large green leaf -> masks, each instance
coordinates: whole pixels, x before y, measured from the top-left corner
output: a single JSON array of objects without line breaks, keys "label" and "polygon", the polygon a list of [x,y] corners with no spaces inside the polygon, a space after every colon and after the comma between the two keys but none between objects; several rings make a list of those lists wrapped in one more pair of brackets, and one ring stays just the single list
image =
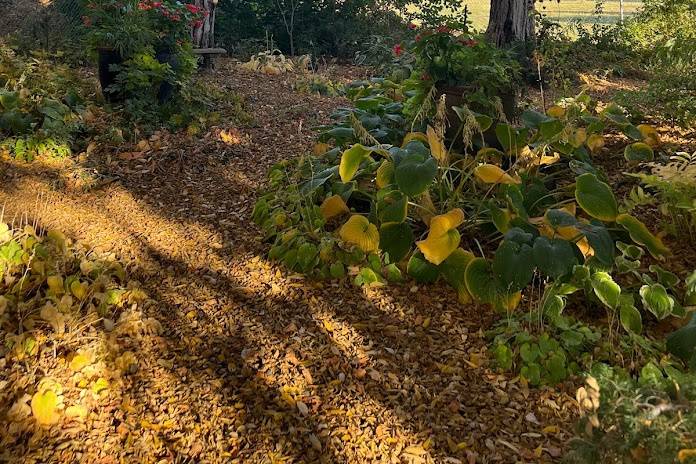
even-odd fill
[{"label": "large green leaf", "polygon": [[631,161],[646,162],[654,160],[654,153],[652,148],[648,145],[644,143],[640,142],[636,142],[627,146],[624,151],[624,156],[626,160]]},{"label": "large green leaf", "polygon": [[611,266],[614,261],[614,241],[605,226],[593,224],[584,224],[578,223],[577,228],[583,232],[594,252],[594,258],[600,263],[605,266]]},{"label": "large green leaf", "polygon": [[664,319],[671,314],[675,305],[675,301],[673,297],[668,294],[664,286],[658,283],[650,285],[644,285],[641,287],[639,292],[644,308],[651,312],[660,320]]},{"label": "large green leaf", "polygon": [[439,265],[440,271],[445,280],[453,287],[458,290],[462,286],[466,287],[465,280],[466,269],[468,265],[475,257],[471,252],[458,248],[444,261]]},{"label": "large green leaf", "polygon": [[545,237],[538,237],[534,243],[533,249],[534,261],[541,272],[552,278],[557,279],[572,272],[573,268],[578,262],[575,252],[572,245],[568,241],[560,239],[549,239]]},{"label": "large green leaf", "polygon": [[410,197],[415,197],[427,190],[437,173],[437,163],[435,159],[429,156],[425,157],[415,154],[403,158],[395,168],[395,180],[400,190]]},{"label": "large green leaf", "polygon": [[468,265],[466,269],[465,276],[466,287],[471,295],[479,302],[492,304],[496,300],[498,293],[498,286],[489,262],[483,258],[474,258]]},{"label": "large green leaf", "polygon": [[404,258],[412,248],[414,238],[411,227],[406,222],[400,223],[388,223],[381,225],[379,233],[380,237],[379,248],[384,252],[388,253],[391,262],[397,262]]},{"label": "large green leaf", "polygon": [[666,345],[669,352],[688,363],[696,358],[696,313],[695,313],[688,324],[680,329],[672,333],[668,336]]},{"label": "large green leaf", "polygon": [[619,311],[620,321],[625,330],[639,335],[642,331],[642,318],[640,312],[632,305],[621,305]]},{"label": "large green leaf", "polygon": [[654,236],[640,220],[628,214],[621,214],[616,217],[616,222],[626,229],[634,242],[647,248],[650,253],[653,257],[660,258],[667,256],[671,253],[669,250],[658,237]]},{"label": "large green leaf", "polygon": [[0,90],[0,105],[4,111],[8,111],[17,107],[19,102],[19,92],[3,90]]},{"label": "large green leaf", "polygon": [[394,222],[399,223],[405,220],[407,215],[408,197],[401,191],[393,189],[383,189],[377,192],[377,201],[376,203],[377,213],[380,223],[387,223]]},{"label": "large green leaf", "polygon": [[532,280],[534,269],[533,248],[526,244],[522,244],[509,240],[504,240],[496,251],[492,266],[493,271],[500,282],[508,291],[512,292],[521,290]]},{"label": "large green leaf", "polygon": [[426,260],[422,253],[416,252],[411,257],[407,266],[407,273],[419,283],[432,283],[436,281],[439,275],[439,268]]},{"label": "large green leaf", "polygon": [[591,276],[591,284],[595,294],[603,304],[611,309],[616,309],[619,305],[621,293],[621,288],[612,278],[607,272],[597,272]]},{"label": "large green leaf", "polygon": [[361,162],[373,151],[359,144],[355,144],[350,148],[343,152],[339,167],[339,172],[342,182],[349,182],[354,176],[358,170]]},{"label": "large green leaf", "polygon": [[618,204],[610,187],[606,183],[599,181],[594,174],[587,173],[577,177],[575,195],[578,205],[588,214],[593,217],[602,221],[613,222],[616,218],[618,214]]}]

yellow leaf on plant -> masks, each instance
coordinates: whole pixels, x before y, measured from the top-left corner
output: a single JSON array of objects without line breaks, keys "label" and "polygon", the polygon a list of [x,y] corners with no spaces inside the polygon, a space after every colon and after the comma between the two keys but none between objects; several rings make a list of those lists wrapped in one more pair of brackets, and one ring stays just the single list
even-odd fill
[{"label": "yellow leaf on plant", "polygon": [[368,221],[364,216],[355,214],[351,216],[345,224],[339,229],[339,235],[345,242],[352,243],[365,252],[376,251],[379,247],[379,232],[376,226]]},{"label": "yellow leaf on plant", "polygon": [[411,132],[407,134],[406,134],[402,142],[401,148],[405,147],[408,143],[414,140],[417,140],[422,142],[425,144],[429,143],[428,142],[428,138],[425,133],[419,132]]},{"label": "yellow leaf on plant", "polygon": [[32,414],[40,425],[50,425],[58,423],[60,419],[60,415],[57,410],[58,404],[58,397],[52,390],[38,391],[32,398],[31,403]]},{"label": "yellow leaf on plant", "polygon": [[89,286],[85,281],[84,283],[76,280],[70,283],[70,288],[71,292],[78,300],[82,301],[87,297]]},{"label": "yellow leaf on plant", "polygon": [[342,197],[339,195],[333,195],[333,196],[326,198],[320,206],[320,210],[322,215],[325,220],[328,220],[332,218],[349,212],[349,209]]},{"label": "yellow leaf on plant", "polygon": [[646,144],[653,148],[658,147],[661,143],[661,139],[659,134],[655,128],[646,124],[642,124],[637,126]]},{"label": "yellow leaf on plant", "polygon": [[464,213],[460,208],[456,208],[444,214],[435,216],[431,219],[430,224],[429,236],[433,235],[438,236],[444,235],[446,233],[451,229],[456,228],[464,222]]},{"label": "yellow leaf on plant", "polygon": [[484,164],[475,168],[474,175],[483,182],[489,184],[520,184],[521,180],[512,177],[499,167],[491,164]]},{"label": "yellow leaf on plant", "polygon": [[57,275],[47,277],[47,284],[50,290],[56,295],[60,295],[64,292],[63,284],[63,280],[61,276]]},{"label": "yellow leaf on plant", "polygon": [[692,449],[683,449],[679,451],[677,457],[679,461],[679,462],[683,463],[683,462],[687,461],[687,459],[696,457],[696,448]]},{"label": "yellow leaf on plant", "polygon": [[600,134],[591,134],[587,140],[587,144],[590,149],[592,153],[595,153],[605,146],[605,142],[604,137]]},{"label": "yellow leaf on plant", "polygon": [[554,105],[547,109],[546,113],[550,116],[556,118],[560,118],[564,116],[566,112],[564,108],[557,105]]},{"label": "yellow leaf on plant", "polygon": [[456,229],[452,229],[441,235],[437,236],[431,232],[425,240],[419,241],[416,244],[419,249],[428,261],[436,265],[441,264],[453,252],[458,248],[461,238],[459,233]]},{"label": "yellow leaf on plant", "polygon": [[388,160],[384,160],[377,169],[375,181],[378,188],[381,189],[385,187],[393,182],[394,172],[394,166],[393,162]]},{"label": "yellow leaf on plant", "polygon": [[318,142],[313,146],[312,151],[313,155],[318,156],[320,156],[324,154],[329,151],[331,147],[326,143]]},{"label": "yellow leaf on plant", "polygon": [[573,146],[577,148],[581,146],[586,142],[587,138],[587,133],[585,128],[578,128],[573,137]]},{"label": "yellow leaf on plant", "polygon": [[446,148],[442,137],[437,133],[435,129],[428,125],[426,133],[427,135],[428,144],[430,148],[431,155],[438,161],[440,165],[446,165],[447,163],[448,153]]}]

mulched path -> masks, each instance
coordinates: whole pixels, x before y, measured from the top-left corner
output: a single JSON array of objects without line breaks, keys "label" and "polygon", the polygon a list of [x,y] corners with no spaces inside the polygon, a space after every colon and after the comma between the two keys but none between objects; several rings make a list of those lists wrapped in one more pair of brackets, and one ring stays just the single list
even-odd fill
[{"label": "mulched path", "polygon": [[[4,436],[0,462],[212,462],[266,463],[317,462],[427,463],[552,462],[561,455],[576,409],[572,384],[556,390],[527,388],[520,380],[494,372],[488,365],[483,332],[497,319],[487,308],[458,305],[455,293],[445,286],[418,288],[412,284],[365,290],[346,283],[317,283],[289,273],[264,258],[266,248],[250,218],[255,198],[262,192],[266,170],[275,162],[310,151],[316,135],[311,126],[327,121],[332,110],[347,101],[292,92],[292,76],[262,76],[239,71],[230,62],[206,77],[222,89],[242,94],[255,123],[236,129],[240,143],[228,146],[215,135],[226,125],[194,138],[164,134],[141,156],[129,156],[135,148],[96,149],[73,164],[42,162],[24,164],[0,159],[0,205],[5,204],[5,220],[23,213],[99,251],[120,258],[153,301],[141,309],[163,325],[160,334],[133,338],[129,347],[141,359],[138,370],[125,376],[82,422],[60,425],[33,435]],[[69,187],[77,173],[94,172],[111,181],[86,193]],[[8,405],[0,404],[0,429],[4,421]]]}]

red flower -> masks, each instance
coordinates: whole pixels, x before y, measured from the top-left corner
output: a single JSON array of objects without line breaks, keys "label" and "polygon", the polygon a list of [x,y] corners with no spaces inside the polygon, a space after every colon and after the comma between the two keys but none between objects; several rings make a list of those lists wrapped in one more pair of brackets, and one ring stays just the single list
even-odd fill
[{"label": "red flower", "polygon": [[152,9],[152,7],[149,3],[140,1],[138,4],[138,8],[141,10],[146,11]]},{"label": "red flower", "polygon": [[441,26],[437,28],[437,32],[440,33],[448,33],[452,30],[449,27],[445,26]]},{"label": "red flower", "polygon": [[415,38],[415,41],[418,42],[422,39],[422,38],[421,34],[417,34]]},{"label": "red flower", "polygon": [[162,5],[162,3],[160,2],[153,2],[152,5],[154,8],[160,8]]},{"label": "red flower", "polygon": [[92,22],[91,18],[87,16],[83,16],[82,19],[83,24],[87,27],[91,27],[92,23]]},{"label": "red flower", "polygon": [[180,15],[176,14],[172,15],[171,14],[170,19],[175,22],[181,21],[180,20]]},{"label": "red flower", "polygon": [[417,29],[417,25],[413,23],[408,23],[408,28],[409,30],[413,30]]},{"label": "red flower", "polygon": [[192,23],[192,27],[194,28],[198,28],[202,26],[203,22],[204,21],[200,20],[201,19],[197,20]]},{"label": "red flower", "polygon": [[477,44],[478,46],[478,41],[477,41],[473,39],[468,39],[463,42],[464,45],[468,47],[475,47]]},{"label": "red flower", "polygon": [[185,6],[189,11],[190,13],[195,14],[199,12],[200,10],[200,8],[195,5],[191,4],[186,4]]},{"label": "red flower", "polygon": [[395,46],[394,44],[393,51],[394,53],[397,57],[401,55],[403,51],[403,48],[401,44],[396,44]]}]

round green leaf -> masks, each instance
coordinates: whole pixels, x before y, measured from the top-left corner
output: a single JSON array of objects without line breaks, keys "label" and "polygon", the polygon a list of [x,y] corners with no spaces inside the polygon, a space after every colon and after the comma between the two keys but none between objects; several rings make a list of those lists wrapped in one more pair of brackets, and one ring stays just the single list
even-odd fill
[{"label": "round green leaf", "polygon": [[450,285],[456,289],[458,289],[462,286],[466,287],[465,280],[465,275],[467,266],[475,257],[471,252],[458,248],[444,261],[439,265],[440,271],[444,278]]},{"label": "round green leaf", "polygon": [[625,330],[639,335],[642,331],[642,318],[640,312],[632,305],[624,305],[620,307],[620,321]]},{"label": "round green leaf", "polygon": [[465,280],[466,286],[470,294],[478,301],[491,304],[495,302],[497,296],[498,290],[495,277],[488,261],[483,258],[474,258],[467,266],[465,274]]},{"label": "round green leaf", "polygon": [[408,197],[402,192],[398,190],[383,189],[377,192],[377,200],[376,205],[378,218],[381,223],[388,223],[393,222],[400,223],[404,221],[407,215]]},{"label": "round green leaf", "polygon": [[411,257],[407,266],[407,273],[419,283],[432,283],[436,281],[439,275],[439,271],[438,267],[427,261],[420,252],[416,252]]},{"label": "round green leaf", "polygon": [[578,205],[588,214],[593,217],[602,221],[613,222],[616,218],[618,214],[618,207],[617,202],[611,189],[607,184],[598,180],[594,174],[587,173],[577,177],[575,195]]},{"label": "round green leaf", "polygon": [[495,254],[493,261],[492,268],[502,285],[509,291],[518,291],[526,287],[533,277],[534,268],[533,249],[528,245],[509,240],[504,240],[500,245]]},{"label": "round green leaf", "polygon": [[629,161],[646,162],[654,160],[654,153],[652,148],[648,145],[642,142],[637,142],[627,146],[624,151],[624,158]]},{"label": "round green leaf", "polygon": [[534,261],[539,270],[550,277],[557,279],[572,272],[574,266],[578,263],[573,246],[567,241],[560,239],[549,239],[545,237],[539,237],[534,241],[533,251]]},{"label": "round green leaf", "polygon": [[437,173],[437,163],[435,159],[431,157],[423,158],[418,155],[410,155],[402,160],[395,169],[395,180],[400,190],[410,197],[415,197],[427,190]]},{"label": "round green leaf", "polygon": [[379,248],[384,252],[389,254],[389,258],[391,262],[397,262],[404,258],[411,249],[414,240],[413,233],[410,226],[403,221],[402,223],[388,223],[381,225],[379,233],[380,237]]}]

